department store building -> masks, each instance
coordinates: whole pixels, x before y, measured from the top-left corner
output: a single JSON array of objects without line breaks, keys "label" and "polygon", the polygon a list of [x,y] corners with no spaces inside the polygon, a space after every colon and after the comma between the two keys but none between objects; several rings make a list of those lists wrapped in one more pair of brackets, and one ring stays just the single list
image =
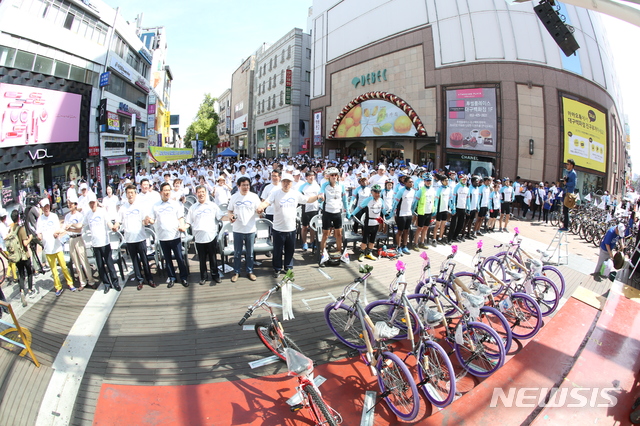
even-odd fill
[{"label": "department store building", "polygon": [[511,5],[502,0],[400,0],[375,2],[315,0],[308,20],[312,36],[312,63],[311,106],[313,126],[313,154],[333,158],[359,154],[372,161],[399,156],[421,165],[431,160],[435,167],[501,177],[521,176],[524,181],[554,181],[562,176],[566,159],[576,160],[580,193],[606,189],[617,192],[624,188],[627,154],[619,90],[605,34],[598,13],[560,3],[559,11],[575,29],[574,36],[580,47],[574,56],[566,57],[538,19],[530,2]]}]

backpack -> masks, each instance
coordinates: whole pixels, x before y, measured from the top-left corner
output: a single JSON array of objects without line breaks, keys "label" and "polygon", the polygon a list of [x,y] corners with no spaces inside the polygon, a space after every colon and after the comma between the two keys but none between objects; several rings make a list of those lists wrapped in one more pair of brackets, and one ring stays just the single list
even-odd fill
[{"label": "backpack", "polygon": [[10,262],[15,263],[19,262],[25,258],[24,247],[18,236],[18,232],[21,227],[17,227],[10,232],[4,240],[5,248],[6,246],[7,257]]}]

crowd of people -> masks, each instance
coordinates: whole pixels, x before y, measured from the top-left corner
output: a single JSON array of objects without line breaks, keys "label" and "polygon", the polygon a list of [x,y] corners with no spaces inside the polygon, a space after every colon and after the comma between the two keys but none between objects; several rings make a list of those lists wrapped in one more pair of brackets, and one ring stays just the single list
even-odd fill
[{"label": "crowd of people", "polygon": [[[563,230],[569,226],[568,208],[563,206],[564,193],[574,193],[576,182],[573,160],[567,161],[567,177],[557,182],[523,183],[520,178],[477,176],[448,169],[434,170],[397,159],[384,158],[377,164],[356,158],[334,160],[299,157],[268,160],[218,158],[214,160],[195,160],[154,167],[116,180],[111,179],[101,200],[88,182],[71,181],[64,197],[68,209],[62,219],[50,210],[52,202],[61,200],[62,194],[56,194],[57,199],[42,198],[22,212],[12,211],[10,226],[0,210],[1,242],[8,233],[15,233],[21,244],[20,260],[14,263],[23,305],[27,295],[35,293],[32,275],[46,271],[38,251],[42,252],[52,272],[57,297],[64,291],[56,268],[61,268],[68,290],[80,291],[87,287],[121,290],[111,252],[110,233],[120,231],[133,267],[133,276],[140,291],[146,286],[157,287],[147,261],[149,234],[158,241],[163,255],[168,288],[177,283],[189,287],[187,261],[182,242],[187,235],[193,236],[200,267],[200,283],[220,284],[222,275],[218,259],[218,233],[222,222],[231,222],[233,246],[232,283],[240,278],[244,256],[246,278],[256,281],[254,246],[258,220],[268,219],[271,233],[273,274],[275,278],[292,268],[299,220],[301,228],[301,251],[320,250],[320,266],[332,259],[349,262],[349,252],[343,248],[343,227],[347,220],[363,238],[355,254],[358,260],[376,260],[374,245],[379,231],[395,230],[396,251],[407,255],[438,244],[448,244],[474,238],[488,232],[507,232],[511,218],[529,218],[548,222],[549,212],[562,207],[564,211]],[[90,242],[100,279],[95,281],[87,257],[86,242]],[[68,270],[63,254],[66,245],[76,277]],[[328,240],[333,233],[335,254],[330,256]],[[310,226],[317,215],[323,226]],[[412,224],[417,230],[411,234]]]}]

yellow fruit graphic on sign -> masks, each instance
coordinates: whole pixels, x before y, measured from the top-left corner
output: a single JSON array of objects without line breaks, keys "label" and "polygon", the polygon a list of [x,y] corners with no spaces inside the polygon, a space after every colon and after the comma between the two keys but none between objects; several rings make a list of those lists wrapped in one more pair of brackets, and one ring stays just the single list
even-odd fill
[{"label": "yellow fruit graphic on sign", "polygon": [[347,130],[345,125],[344,124],[340,124],[337,129],[337,131],[336,133],[338,138],[344,138],[346,135]]},{"label": "yellow fruit graphic on sign", "polygon": [[382,136],[383,134],[382,130],[378,127],[373,127],[373,131],[374,135],[378,136]]},{"label": "yellow fruit graphic on sign", "polygon": [[385,133],[392,129],[392,124],[390,123],[386,123],[381,126],[380,125],[380,130]]},{"label": "yellow fruit graphic on sign", "polygon": [[365,108],[364,112],[364,116],[367,117],[371,116],[370,115],[369,109],[367,108]]},{"label": "yellow fruit graphic on sign", "polygon": [[394,128],[395,132],[401,134],[409,132],[411,129],[412,123],[408,116],[404,115],[402,115],[397,118],[394,123]]},{"label": "yellow fruit graphic on sign", "polygon": [[347,117],[346,119],[345,117],[344,123],[347,129],[348,129],[354,125],[354,119],[351,117]]},{"label": "yellow fruit graphic on sign", "polygon": [[358,106],[352,109],[354,122],[358,124],[361,120],[362,114],[362,107],[360,106]]},{"label": "yellow fruit graphic on sign", "polygon": [[359,126],[352,126],[347,130],[346,137],[349,138],[357,137],[359,136],[358,129]]}]

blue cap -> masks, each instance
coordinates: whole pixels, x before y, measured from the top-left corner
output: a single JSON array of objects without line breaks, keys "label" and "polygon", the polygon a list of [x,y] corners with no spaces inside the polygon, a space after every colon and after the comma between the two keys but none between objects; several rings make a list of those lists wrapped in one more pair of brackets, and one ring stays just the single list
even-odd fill
[{"label": "blue cap", "polygon": [[429,174],[423,179],[426,181],[432,181],[433,179],[432,175],[430,174]]}]

